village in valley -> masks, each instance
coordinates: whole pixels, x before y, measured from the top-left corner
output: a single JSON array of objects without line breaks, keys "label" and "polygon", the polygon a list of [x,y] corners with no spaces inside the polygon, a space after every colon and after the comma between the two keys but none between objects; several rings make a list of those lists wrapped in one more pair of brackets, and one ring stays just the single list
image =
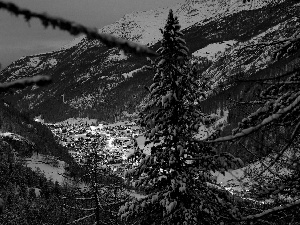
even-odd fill
[{"label": "village in valley", "polygon": [[[70,154],[79,165],[85,165],[87,157],[93,150],[99,151],[104,150],[105,158],[102,163],[102,166],[108,166],[116,174],[120,177],[124,178],[124,173],[128,166],[132,166],[134,160],[130,160],[134,153],[139,152],[149,155],[151,146],[144,146],[145,138],[141,129],[134,120],[126,120],[112,124],[102,123],[97,123],[96,120],[86,120],[82,119],[78,121],[74,119],[52,124],[53,123],[45,123],[53,133],[58,143],[67,148]],[[56,181],[62,182],[64,179],[53,177],[52,178]],[[100,140],[105,140],[105,147],[101,146]],[[36,119],[37,122],[43,122],[39,119]],[[33,166],[35,169],[39,166]]]},{"label": "village in valley", "polygon": [[[50,28],[66,32],[75,37],[72,42],[58,43],[59,33],[52,34],[56,39],[47,40],[47,47],[54,44],[62,47],[51,50],[47,48],[25,53],[16,61],[8,62],[9,53],[4,55],[5,67],[0,69],[0,225],[66,225],[70,224],[145,225],[239,225],[300,224],[300,140],[300,3],[296,0],[200,0],[183,0],[167,3],[163,6],[154,5],[116,17],[111,24],[101,24],[98,19],[105,21],[104,13],[114,11],[125,3],[132,11],[129,1],[120,2],[109,9],[104,7],[101,1],[90,3],[92,7],[86,16],[83,12],[84,6],[72,3],[63,14],[56,14],[62,6],[59,0],[50,7],[43,3],[40,10],[35,8],[37,4],[31,0],[24,4],[0,0],[0,11],[5,11],[28,22],[32,19],[37,19],[43,28]],[[0,29],[4,31],[1,35],[0,48],[8,50],[11,37],[21,37],[22,49],[29,48],[25,42],[26,33],[22,31],[22,36],[15,34],[19,27],[6,22],[11,20],[0,13]],[[80,12],[83,18],[92,18],[94,26],[80,24]],[[74,21],[67,17],[69,11],[77,16]],[[1,43],[3,35],[8,38],[6,43]],[[34,28],[30,33],[41,33]],[[34,39],[34,45],[42,43]]]}]

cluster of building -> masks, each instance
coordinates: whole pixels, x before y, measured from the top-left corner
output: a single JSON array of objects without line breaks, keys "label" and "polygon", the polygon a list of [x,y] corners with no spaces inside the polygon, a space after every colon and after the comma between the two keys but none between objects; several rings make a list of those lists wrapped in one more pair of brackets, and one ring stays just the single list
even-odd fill
[{"label": "cluster of building", "polygon": [[[97,126],[92,126],[83,123],[77,124],[47,124],[57,138],[61,145],[66,146],[69,150],[69,152],[80,165],[86,163],[87,155],[94,151],[104,151],[106,156],[106,160],[105,164],[110,166],[116,171],[120,171],[129,157],[134,151],[139,150],[137,139],[141,134],[141,130],[134,122],[124,121],[108,125],[100,124]],[[105,140],[105,144],[103,146],[103,140]]]}]

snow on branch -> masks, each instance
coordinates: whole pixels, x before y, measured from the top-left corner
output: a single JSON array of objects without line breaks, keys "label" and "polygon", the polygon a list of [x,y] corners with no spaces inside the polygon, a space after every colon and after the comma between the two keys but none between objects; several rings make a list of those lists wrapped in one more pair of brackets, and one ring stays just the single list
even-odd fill
[{"label": "snow on branch", "polygon": [[296,42],[300,40],[299,34],[295,34],[294,37],[288,38],[278,39],[280,40],[274,41],[262,42],[254,44],[246,44],[241,46],[241,49],[252,47],[259,46],[268,46],[282,44],[287,43],[291,43]]},{"label": "snow on branch", "polygon": [[76,223],[80,221],[84,220],[95,215],[95,213],[88,215],[73,221],[69,223],[66,224],[71,224]]},{"label": "snow on branch", "polygon": [[244,49],[255,46],[262,46],[281,45],[281,47],[273,52],[273,59],[278,60],[287,54],[290,54],[299,50],[300,40],[300,32],[295,32],[293,36],[289,38],[283,38],[276,41],[263,42],[255,44],[247,45],[242,46],[241,49]]},{"label": "snow on branch", "polygon": [[259,100],[251,101],[247,102],[237,101],[231,98],[228,98],[228,100],[234,102],[235,104],[244,105],[248,105],[261,104],[265,104],[265,101],[257,101]]},{"label": "snow on branch", "polygon": [[[294,81],[285,81],[281,82],[276,82],[277,85],[300,85],[300,82]],[[263,82],[260,84],[267,84],[274,85],[274,82]]]},{"label": "snow on branch", "polygon": [[[93,211],[97,208],[80,208],[80,210],[85,211]],[[64,206],[72,209],[76,209],[75,210],[79,208],[77,208],[72,206],[66,205]]]},{"label": "snow on branch", "polygon": [[232,141],[236,139],[244,137],[256,131],[265,126],[278,119],[283,115],[284,115],[290,111],[299,104],[300,100],[300,94],[290,105],[282,109],[278,110],[278,112],[264,119],[261,123],[256,126],[251,127],[247,128],[236,134],[218,138],[214,140],[208,140],[205,142],[217,142]]},{"label": "snow on branch", "polygon": [[28,86],[34,85],[43,86],[50,84],[52,81],[51,77],[49,76],[38,75],[32,77],[24,78],[10,82],[4,83],[0,83],[0,92],[5,92],[13,88],[22,89]]},{"label": "snow on branch", "polygon": [[122,201],[109,203],[103,204],[103,206],[112,206],[126,203],[129,199],[128,197],[127,199],[126,199]]},{"label": "snow on branch", "polygon": [[292,134],[291,138],[288,142],[276,157],[272,163],[270,163],[270,165],[264,170],[258,174],[255,178],[258,177],[260,177],[263,173],[274,165],[285,152],[290,146],[293,142],[293,140],[297,135],[300,128],[300,121],[295,128]]},{"label": "snow on branch", "polygon": [[[275,176],[276,176],[281,179],[282,179],[281,175],[273,171],[270,166],[268,166],[262,161],[259,162],[265,167],[265,168],[263,172],[262,173],[261,172],[259,176],[261,175],[267,170],[272,174]],[[256,155],[246,147],[246,146],[239,142],[239,145],[243,147],[246,151],[253,155],[257,158],[259,157]]]},{"label": "snow on branch", "polygon": [[294,69],[289,72],[283,74],[279,76],[265,78],[255,79],[249,79],[241,80],[235,79],[235,82],[262,82],[272,80],[280,80],[282,78],[289,76],[293,74],[299,70],[299,68],[296,68]]},{"label": "snow on branch", "polygon": [[299,204],[300,206],[300,200],[299,200],[280,206],[269,209],[261,213],[256,214],[247,216],[240,219],[241,221],[252,220],[257,219],[269,214],[281,211],[298,206]]},{"label": "snow on branch", "polygon": [[133,53],[137,55],[146,56],[157,56],[157,53],[144,46],[124,39],[118,38],[112,35],[106,34],[100,34],[96,28],[90,28],[77,23],[60,18],[56,17],[50,16],[44,13],[39,13],[33,12],[27,9],[23,9],[12,3],[8,3],[0,0],[0,9],[4,9],[4,10],[8,11],[16,16],[23,15],[27,22],[33,18],[39,19],[46,29],[50,24],[54,28],[58,28],[62,30],[66,31],[75,36],[81,34],[85,34],[89,38],[93,39],[97,39],[109,47],[118,47],[126,52]]},{"label": "snow on branch", "polygon": [[92,198],[74,198],[77,200],[94,200],[94,197],[90,197]]}]

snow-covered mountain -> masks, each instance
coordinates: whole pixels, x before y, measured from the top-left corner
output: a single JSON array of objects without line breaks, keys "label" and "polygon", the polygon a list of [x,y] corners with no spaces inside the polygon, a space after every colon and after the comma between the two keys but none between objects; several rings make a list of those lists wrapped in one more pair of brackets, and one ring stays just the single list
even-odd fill
[{"label": "snow-covered mountain", "polygon": [[[153,73],[144,66],[148,64],[145,58],[126,54],[115,48],[109,49],[98,41],[80,36],[57,51],[23,57],[1,71],[0,82],[12,81],[19,78],[41,74],[53,76],[54,83],[43,88],[32,87],[17,91],[13,94],[9,94],[5,98],[15,104],[19,109],[26,110],[36,115],[43,115],[47,121],[60,121],[72,117],[87,117],[103,120],[112,121],[125,110],[131,114],[139,103],[143,101],[147,93],[144,87],[151,85]],[[159,47],[161,36],[159,29],[164,27],[169,9],[172,8],[179,19],[185,39],[195,62],[201,64],[206,57],[209,63],[204,72],[216,86],[227,81],[230,76],[244,70],[248,76],[257,73],[263,68],[267,68],[272,64],[270,56],[273,47],[248,51],[241,49],[245,44],[258,43],[290,35],[299,25],[297,17],[299,13],[299,6],[296,1],[287,0],[280,5],[271,5],[272,0],[244,2],[241,0],[235,0],[231,1],[223,0],[188,0],[182,3],[165,8],[128,14],[113,24],[100,28],[99,32],[113,34],[137,42],[144,44],[155,50]]]},{"label": "snow-covered mountain", "polygon": [[[269,0],[243,3],[243,0],[233,0],[229,1],[225,0],[187,0],[183,3],[180,3],[174,6],[171,6],[167,8],[160,8],[153,10],[137,12],[127,14],[119,20],[112,24],[99,29],[99,33],[107,33],[146,45],[150,46],[158,42],[162,38],[160,30],[157,28],[163,28],[166,21],[166,16],[171,8],[180,21],[181,29],[185,29],[196,24],[198,25],[207,23],[211,20],[213,20],[245,10],[253,10],[261,8],[273,1]],[[75,39],[69,44],[63,47],[64,49],[72,47],[85,40],[83,36],[81,37]]]}]

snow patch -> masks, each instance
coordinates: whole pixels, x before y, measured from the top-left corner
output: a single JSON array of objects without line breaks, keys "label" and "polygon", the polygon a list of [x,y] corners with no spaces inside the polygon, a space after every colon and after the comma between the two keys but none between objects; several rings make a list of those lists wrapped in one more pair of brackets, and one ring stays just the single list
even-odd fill
[{"label": "snow patch", "polygon": [[205,57],[209,59],[210,60],[214,60],[212,59],[216,58],[217,54],[219,54],[223,52],[225,52],[225,50],[229,48],[237,42],[238,41],[232,40],[228,41],[227,41],[216,43],[210,44],[205,47],[194,52],[192,55],[197,57]]},{"label": "snow patch", "polygon": [[32,157],[24,159],[26,160],[26,165],[31,168],[35,171],[39,168],[42,171],[46,178],[50,180],[50,179],[54,182],[59,182],[60,184],[64,184],[65,178],[63,175],[65,171],[64,167],[66,162],[55,159],[54,159],[48,156],[40,154],[34,154]]},{"label": "snow patch", "polygon": [[273,0],[265,0],[253,3],[252,5],[252,1],[245,3],[241,0],[233,0],[231,1],[196,1],[184,3],[180,3],[174,6],[165,8],[160,8],[153,10],[138,12],[127,14],[122,18],[113,24],[105,26],[98,31],[101,33],[108,33],[131,41],[150,46],[159,41],[162,37],[161,33],[159,29],[164,27],[169,10],[172,9],[178,17],[182,30],[196,24],[203,24],[208,22],[212,19],[217,19],[221,17],[239,12],[245,10],[254,10],[268,5]]},{"label": "snow patch", "polygon": [[134,74],[142,70],[144,68],[139,68],[137,69],[132,71],[128,73],[123,73],[122,75],[125,79],[133,77]]},{"label": "snow patch", "polygon": [[34,121],[37,122],[44,123],[44,119],[42,119],[42,115],[41,115],[34,117]]},{"label": "snow patch", "polygon": [[30,62],[27,63],[28,65],[32,67],[36,67],[40,62],[41,61],[39,57],[32,57],[34,58],[30,58]]},{"label": "snow patch", "polygon": [[83,83],[88,80],[91,76],[91,75],[88,71],[86,74],[82,74],[79,78],[76,79],[77,84],[79,82]]},{"label": "snow patch", "polygon": [[1,136],[4,137],[9,137],[13,139],[14,140],[26,142],[28,144],[34,145],[35,144],[22,136],[15,133],[7,132],[1,132],[0,130],[0,138]]},{"label": "snow patch", "polygon": [[211,114],[211,117],[215,117],[216,119],[216,121],[212,124],[213,125],[208,127],[204,125],[202,125],[199,127],[198,134],[195,135],[194,138],[201,140],[208,138],[209,136],[217,130],[220,129],[222,130],[225,126],[227,123],[227,119],[229,114],[229,110],[225,110],[223,111],[223,115],[221,115],[221,111],[219,108],[217,111],[217,114]]},{"label": "snow patch", "polygon": [[298,3],[293,6],[300,6],[300,3]]},{"label": "snow patch", "polygon": [[48,60],[48,63],[52,66],[50,67],[57,65],[57,60],[53,58],[52,58]]},{"label": "snow patch", "polygon": [[114,61],[112,62],[126,60],[128,58],[125,54],[124,51],[120,50],[119,52],[115,54],[115,53],[110,54],[107,58],[106,60],[109,61]]}]

